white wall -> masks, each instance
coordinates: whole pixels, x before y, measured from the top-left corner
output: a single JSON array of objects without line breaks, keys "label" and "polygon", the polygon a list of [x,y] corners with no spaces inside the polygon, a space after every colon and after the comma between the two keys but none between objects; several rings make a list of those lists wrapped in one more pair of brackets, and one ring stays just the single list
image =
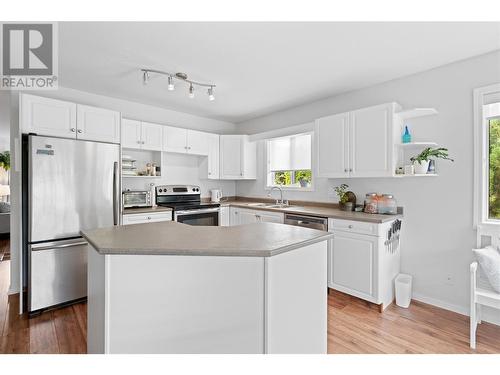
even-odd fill
[{"label": "white wall", "polygon": [[161,170],[163,177],[156,179],[147,179],[123,178],[122,183],[122,188],[125,189],[137,190],[150,189],[150,183],[155,183],[155,185],[172,184],[181,184],[196,185],[200,186],[202,197],[210,197],[210,189],[222,189],[224,196],[235,196],[235,181],[224,181],[203,179],[199,179],[200,163],[204,157],[199,156],[170,153],[163,153],[163,162]]},{"label": "white wall", "polygon": [[[95,94],[63,87],[52,91],[30,91],[31,94],[64,100],[116,110],[122,113],[123,117],[157,123],[223,134],[235,132],[235,127],[232,123],[196,116],[189,114],[115,98]],[[12,170],[11,177],[11,201],[12,205],[11,220],[11,278],[10,293],[19,292],[19,266],[19,256],[21,245],[21,217],[20,213],[21,207],[20,203],[21,189],[21,173]],[[202,186],[204,196],[209,196],[205,189],[222,187],[225,193],[234,195],[235,189],[235,183],[231,181],[221,182],[222,183],[202,181],[194,177],[194,163],[192,159],[185,159],[186,166],[185,175],[181,176],[178,172],[177,164],[182,161],[173,162],[162,171],[166,178],[154,182],[169,183],[181,183],[198,184]],[[11,127],[10,138],[13,151],[16,138],[20,137],[18,118],[18,92],[12,92],[10,102],[5,106],[4,96],[1,97],[0,109],[2,113],[0,119],[4,116],[4,112],[9,107]],[[138,182],[137,188],[143,189],[145,184],[143,180],[142,184]]]},{"label": "white wall", "polygon": [[[419,299],[464,313],[468,311],[469,287],[468,283],[469,265],[473,258],[471,250],[475,243],[475,233],[473,226],[473,89],[500,81],[500,52],[498,51],[404,78],[297,107],[236,125],[240,132],[251,134],[309,122],[319,117],[386,102],[397,101],[405,108],[420,107],[436,107],[440,114],[408,122],[415,136],[435,141],[449,149],[456,163],[438,162],[439,177],[422,179],[375,179],[316,179],[315,192],[285,192],[285,198],[324,201],[336,201],[330,187],[346,182],[361,200],[367,192],[393,193],[405,210],[404,233],[402,253],[402,271],[414,275],[414,295]],[[258,181],[237,181],[237,194],[243,196],[265,196],[265,190],[263,142],[259,143]],[[447,283],[448,275],[453,279]]]}]

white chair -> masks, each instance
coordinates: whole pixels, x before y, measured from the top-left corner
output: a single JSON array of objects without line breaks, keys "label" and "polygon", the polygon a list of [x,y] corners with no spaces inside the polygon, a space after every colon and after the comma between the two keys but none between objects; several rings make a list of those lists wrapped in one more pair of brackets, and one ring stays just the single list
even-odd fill
[{"label": "white chair", "polygon": [[[481,275],[477,261],[470,264],[470,347],[475,350],[476,346],[476,337],[477,325],[481,323],[481,310],[482,306],[488,306],[496,309],[500,309],[500,293],[496,292]],[[496,229],[486,229],[478,226],[478,235],[477,246],[478,248],[482,247],[482,237],[490,237],[492,246],[498,246],[500,242],[500,231]]]}]

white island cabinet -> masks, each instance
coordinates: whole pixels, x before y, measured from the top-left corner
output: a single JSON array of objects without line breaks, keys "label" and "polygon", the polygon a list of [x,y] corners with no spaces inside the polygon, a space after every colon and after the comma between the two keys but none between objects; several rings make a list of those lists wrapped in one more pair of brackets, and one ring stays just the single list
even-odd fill
[{"label": "white island cabinet", "polygon": [[326,232],[274,223],[258,223],[227,227],[196,227],[174,222],[159,222],[85,231],[81,233],[90,243],[88,257],[88,353],[327,353],[327,242],[332,236]]}]

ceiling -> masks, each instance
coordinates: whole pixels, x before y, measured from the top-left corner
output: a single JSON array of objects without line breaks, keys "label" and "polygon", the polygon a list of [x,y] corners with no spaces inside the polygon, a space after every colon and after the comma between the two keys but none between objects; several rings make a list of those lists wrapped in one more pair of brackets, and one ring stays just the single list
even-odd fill
[{"label": "ceiling", "polygon": [[[500,23],[242,23],[187,23],[61,22],[59,26],[59,84],[63,86],[231,122],[238,123],[297,105],[383,82],[477,55],[500,49]],[[188,87],[179,82],[174,92],[167,91],[166,77],[154,76],[148,85],[143,85],[139,69],[144,67],[175,72],[185,72],[195,81],[216,83],[216,101],[208,101],[205,89],[197,90],[194,100],[187,97]]]}]

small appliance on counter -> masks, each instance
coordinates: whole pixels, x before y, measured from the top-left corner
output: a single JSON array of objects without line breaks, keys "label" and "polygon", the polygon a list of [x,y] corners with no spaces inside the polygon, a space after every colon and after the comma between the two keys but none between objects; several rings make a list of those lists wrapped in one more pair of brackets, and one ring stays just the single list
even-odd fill
[{"label": "small appliance on counter", "polygon": [[222,197],[222,191],[218,189],[215,189],[211,190],[211,202],[218,203],[219,203]]},{"label": "small appliance on counter", "polygon": [[122,196],[123,208],[144,207],[152,207],[153,205],[151,195],[151,191],[135,191],[127,190],[122,192]]}]

